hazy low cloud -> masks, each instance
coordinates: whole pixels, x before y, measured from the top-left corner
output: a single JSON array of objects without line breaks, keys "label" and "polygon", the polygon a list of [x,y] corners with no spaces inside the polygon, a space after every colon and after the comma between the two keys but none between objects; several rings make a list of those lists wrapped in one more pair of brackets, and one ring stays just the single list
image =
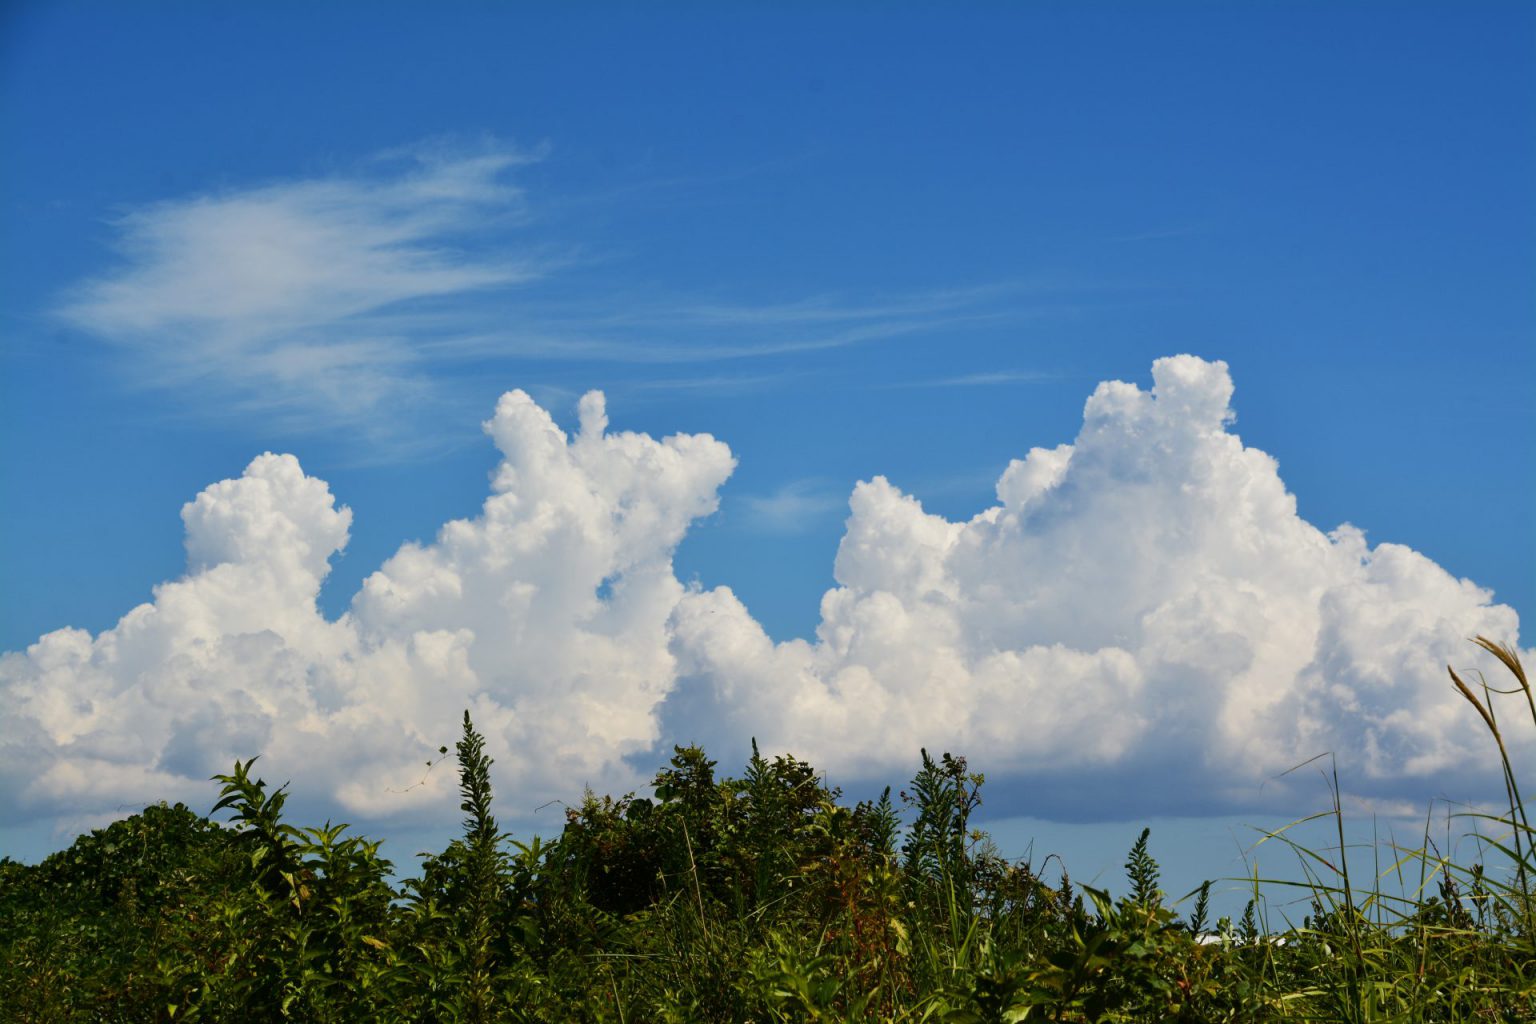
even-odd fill
[{"label": "hazy low cloud", "polygon": [[453,818],[451,772],[410,790],[466,706],[487,733],[510,816],[550,797],[577,798],[581,785],[631,787],[674,739],[704,738],[729,760],[755,734],[768,750],[793,750],[846,780],[902,777],[920,745],[965,752],[992,777],[993,805],[1010,792],[1034,813],[1069,818],[1295,806],[1277,772],[1331,750],[1353,792],[1387,802],[1485,791],[1491,766],[1478,721],[1447,683],[1444,665],[1477,666],[1468,636],[1517,642],[1516,613],[1402,545],[1371,545],[1349,525],[1326,534],[1299,518],[1272,459],[1232,434],[1227,366],[1182,355],[1155,363],[1153,390],[1108,381],[1089,397],[1078,438],[1012,462],[997,482],[998,504],[963,522],[943,520],[881,478],[857,485],[815,642],[774,643],[729,588],[686,589],[674,574],[671,556],[693,521],[712,512],[735,459],[709,435],[665,437],[608,431],[601,395],[581,399],[581,430],[569,437],[522,391],[503,396],[486,428],[504,457],[479,517],[445,524],[432,544],[407,544],[366,581],[341,620],[325,621],[315,603],[330,557],[345,545],[351,514],[290,456],[261,455],[240,478],[212,485],[184,508],[189,571],[100,635],[65,628],[0,659],[0,820],[96,814],[162,797],[207,802],[207,775],[262,752],[269,777],[290,778],[338,819]]},{"label": "hazy low cloud", "polygon": [[794,480],[765,495],[747,495],[739,499],[746,521],[752,528],[769,533],[795,533],[804,531],[820,520],[828,518],[838,510],[846,507],[846,500],[831,489],[827,481],[815,479]]}]

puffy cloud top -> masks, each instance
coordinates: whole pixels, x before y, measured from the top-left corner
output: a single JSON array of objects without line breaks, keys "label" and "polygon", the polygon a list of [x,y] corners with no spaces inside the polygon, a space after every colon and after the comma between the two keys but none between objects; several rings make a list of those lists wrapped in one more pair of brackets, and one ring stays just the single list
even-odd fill
[{"label": "puffy cloud top", "polygon": [[328,575],[328,558],[346,545],[351,519],[350,509],[337,510],[325,482],[306,477],[295,457],[266,453],[252,462],[241,479],[223,481],[209,487],[182,509],[190,571],[198,573],[223,564],[257,567],[282,575],[298,587]]},{"label": "puffy cloud top", "polygon": [[656,711],[676,680],[666,623],[683,590],[671,570],[671,553],[693,519],[715,510],[718,489],[735,466],[727,446],[707,436],[650,437],[608,432],[601,394],[581,400],[581,432],[569,439],[525,393],[505,394],[486,428],[504,456],[480,516],[446,524],[432,545],[407,544],[365,581],[348,614],[330,623],[315,604],[331,556],[346,544],[351,514],[291,456],[260,455],[240,478],[213,484],[184,508],[189,572],[98,636],[66,628],[0,660],[0,761],[5,817],[90,815],[161,798],[206,799],[208,777],[238,758],[263,752],[274,776],[295,778],[346,817],[390,817],[452,809],[450,773],[436,773],[421,787],[422,763],[457,734],[457,718],[470,706],[512,791],[532,802],[582,786],[632,783],[623,755],[652,747],[659,737]]},{"label": "puffy cloud top", "polygon": [[452,817],[451,772],[421,773],[466,706],[488,736],[510,815],[583,786],[634,786],[627,757],[657,752],[667,740],[706,739],[728,756],[751,736],[850,778],[904,774],[919,746],[965,752],[1033,812],[1068,817],[1227,810],[1288,801],[1278,771],[1332,750],[1355,791],[1391,801],[1473,786],[1489,768],[1479,723],[1445,681],[1444,664],[1473,664],[1470,635],[1517,642],[1518,618],[1483,590],[1402,545],[1371,545],[1350,525],[1326,534],[1299,518],[1272,459],[1231,433],[1233,386],[1225,364],[1180,355],[1154,363],[1152,390],[1107,381],[1089,397],[1077,439],[1012,461],[997,481],[998,504],[961,523],[933,515],[883,477],[857,484],[814,641],[773,642],[729,588],[684,588],[671,557],[693,521],[712,512],[735,461],[726,445],[704,434],[664,438],[610,430],[601,394],[584,396],[574,437],[520,390],[503,395],[485,429],[503,455],[479,516],[445,524],[430,544],[406,544],[365,581],[345,616],[328,622],[315,605],[331,556],[345,546],[352,515],[290,455],[260,455],[238,479],[213,484],[184,508],[189,569],[100,635],[63,628],[0,660],[0,819],[100,815],[162,798],[206,800],[208,776],[256,753],[340,818]]},{"label": "puffy cloud top", "polygon": [[1480,725],[1447,683],[1444,665],[1471,661],[1467,637],[1480,633],[1513,643],[1519,626],[1514,611],[1410,549],[1388,543],[1371,550],[1352,526],[1325,534],[1301,519],[1272,458],[1230,434],[1232,385],[1226,364],[1181,355],[1156,361],[1150,393],[1123,382],[1103,382],[1086,402],[1083,427],[1074,444],[1035,450],[1008,466],[996,486],[1000,504],[961,524],[925,513],[919,502],[882,478],[857,485],[815,642],[772,643],[729,589],[689,594],[674,620],[686,669],[715,689],[708,713],[831,768],[858,774],[900,771],[918,746],[964,750],[990,772],[1049,783],[1026,791],[1030,810],[1070,817],[1250,807],[1263,787],[1266,800],[1284,802],[1286,789],[1270,777],[1317,754],[1336,751],[1354,783],[1376,796],[1429,795],[1487,769]]}]

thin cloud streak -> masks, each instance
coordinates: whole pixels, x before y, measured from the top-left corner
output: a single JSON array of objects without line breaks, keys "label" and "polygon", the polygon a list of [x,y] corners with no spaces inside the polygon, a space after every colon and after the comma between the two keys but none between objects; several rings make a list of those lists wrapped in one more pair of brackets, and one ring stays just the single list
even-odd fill
[{"label": "thin cloud streak", "polygon": [[773,373],[767,374],[734,376],[722,375],[711,376],[641,379],[625,381],[613,390],[639,392],[685,392],[694,393],[737,394],[768,389],[805,375],[790,373]]},{"label": "thin cloud streak", "polygon": [[1029,382],[1057,379],[1061,375],[1039,371],[1024,371],[1007,371],[985,372],[941,378],[895,382],[881,386],[886,389],[965,387],[987,386],[1012,383]]},{"label": "thin cloud streak", "polygon": [[839,301],[835,297],[823,296],[794,302],[762,305],[722,304],[700,304],[627,312],[618,323],[628,326],[646,325],[663,327],[691,323],[707,326],[772,326],[816,324],[926,316],[972,308],[984,303],[1046,289],[1042,284],[1018,283],[998,283],[961,288],[944,288],[919,292],[904,301],[866,303]]},{"label": "thin cloud streak", "polygon": [[726,344],[713,341],[652,343],[640,337],[603,336],[578,329],[569,334],[548,331],[540,325],[530,325],[527,331],[514,330],[433,340],[418,346],[422,354],[441,359],[475,359],[495,357],[550,361],[606,362],[632,364],[674,364],[731,361],[829,350],[912,335],[923,331],[969,327],[1012,318],[1018,314],[990,312],[912,320],[878,322],[810,336],[771,337],[758,340]]}]

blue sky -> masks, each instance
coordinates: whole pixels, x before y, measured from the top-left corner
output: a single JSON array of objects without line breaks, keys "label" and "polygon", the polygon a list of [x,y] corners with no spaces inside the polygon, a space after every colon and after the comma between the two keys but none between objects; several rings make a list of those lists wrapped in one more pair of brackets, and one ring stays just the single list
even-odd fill
[{"label": "blue sky", "polygon": [[[512,388],[529,397],[502,422],[507,445],[534,444],[540,407],[574,438],[581,394],[601,389],[613,433],[714,435],[730,453],[695,447],[648,491],[659,446],[518,477],[511,492],[618,526],[571,549],[607,551],[586,593],[604,609],[620,663],[662,665],[589,700],[631,717],[556,745],[572,777],[619,786],[652,769],[670,739],[709,736],[730,752],[749,733],[820,751],[827,720],[885,737],[827,755],[842,779],[901,780],[873,748],[906,743],[901,707],[1056,673],[1102,693],[1183,694],[1155,665],[1239,675],[1306,610],[1296,666],[1251,669],[1254,694],[1296,684],[1304,721],[1332,715],[1318,700],[1393,674],[1335,634],[1408,638],[1391,656],[1416,665],[1401,730],[1356,706],[1362,732],[1295,732],[1294,753],[1368,738],[1361,788],[1396,808],[1438,794],[1424,764],[1471,784],[1479,765],[1434,694],[1451,638],[1504,629],[1536,607],[1536,418],[1530,403],[1536,318],[1536,13],[1524,4],[1074,4],[789,8],[573,5],[21,4],[8,6],[1,31],[2,200],[0,649],[17,652],[63,626],[87,630],[97,647],[73,661],[14,654],[7,668],[9,769],[35,791],[0,814],[58,837],[139,796],[65,778],[119,767],[153,800],[272,726],[226,727],[235,711],[287,721],[255,676],[218,700],[172,648],[275,635],[306,668],[298,685],[325,715],[361,696],[316,698],[335,650],[352,671],[399,640],[359,587],[409,540],[465,581],[471,555],[436,540],[445,521],[479,516],[499,454],[480,428]],[[1279,812],[1285,800],[1220,789],[1221,761],[1191,767],[1144,738],[1154,713],[1096,733],[1090,766],[1045,747],[993,769],[986,754],[1028,744],[1032,726],[993,736],[980,712],[950,730],[993,779],[1000,811],[1058,819]],[[101,638],[160,584],[308,533],[349,536],[314,595],[290,579],[208,635],[170,627],[155,654],[107,655]],[[959,667],[900,683],[816,630],[922,631],[936,592],[970,609],[940,620]],[[498,669],[482,649],[469,642],[467,688],[501,711],[504,784],[555,792],[564,776],[521,769],[512,752],[538,715],[582,716]],[[1009,460],[1076,441],[1073,469],[1013,541],[960,526],[995,505]],[[1199,498],[1220,445],[1178,457],[1176,411],[1279,462],[1216,469],[1222,496],[1289,491],[1300,519]],[[1256,578],[1233,536],[1280,563],[1345,522],[1365,531],[1363,558],[1336,536],[1328,550],[1376,575]],[[944,554],[943,585],[881,575],[928,545],[976,545],[1032,583],[1027,593]],[[1253,616],[1222,630],[1250,659],[1177,662],[1170,637],[1233,608],[1241,593]],[[432,816],[347,795],[336,770],[317,774],[317,806],[402,829]],[[1153,360],[1184,353],[1157,382],[1159,414],[1103,399],[1104,438],[1090,442],[1083,404],[1105,380],[1153,392]],[[362,633],[305,643],[279,603],[315,601],[328,624],[350,610]],[[728,637],[687,629],[689,606],[730,620],[740,642],[807,640],[736,664]],[[282,466],[246,471],[263,451],[288,453],[353,516],[344,526]],[[1071,617],[1102,606],[1165,646],[1080,634]],[[122,752],[135,715],[182,715],[160,747]],[[641,506],[675,533],[637,554],[620,519]],[[627,614],[608,588],[666,563],[673,571]],[[588,678],[552,653],[518,648],[570,694]],[[210,484],[260,479],[207,500],[201,528],[177,517]],[[613,473],[630,482],[613,508],[577,510]],[[185,691],[142,697],[148,676],[186,670]],[[819,710],[789,678],[830,686],[835,704]],[[835,717],[890,696],[890,720]],[[906,625],[870,626],[892,593]],[[1140,444],[1177,461],[1126,468]],[[829,589],[850,594],[846,622],[821,603]],[[1383,541],[1413,550],[1420,562],[1370,555]],[[889,480],[852,514],[855,483]],[[1185,524],[1190,558],[1160,555]],[[395,745],[437,744],[434,722]],[[432,629],[473,628],[436,608]],[[438,686],[419,665],[400,686]],[[393,562],[396,592],[421,581]],[[303,521],[271,501],[309,501]],[[1248,749],[1225,718],[1230,757]],[[1223,380],[1237,420],[1222,426]],[[1468,598],[1446,579],[1493,590]]]}]

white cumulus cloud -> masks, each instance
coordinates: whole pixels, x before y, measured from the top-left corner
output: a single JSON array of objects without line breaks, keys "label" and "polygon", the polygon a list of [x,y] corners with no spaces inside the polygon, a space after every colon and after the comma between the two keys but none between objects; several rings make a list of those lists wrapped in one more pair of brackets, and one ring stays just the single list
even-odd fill
[{"label": "white cumulus cloud", "polygon": [[502,397],[486,428],[504,456],[480,516],[446,524],[431,545],[408,544],[365,581],[346,616],[326,622],[315,603],[330,557],[346,544],[351,514],[291,456],[260,455],[239,478],[212,485],[184,508],[189,571],[99,636],[64,628],[0,659],[0,816],[87,815],[164,798],[206,803],[210,775],[259,752],[269,777],[299,780],[299,796],[314,796],[344,817],[380,818],[451,810],[452,773],[440,771],[414,790],[439,745],[456,739],[462,709],[472,709],[516,808],[593,785],[633,784],[623,755],[650,749],[659,739],[658,711],[676,677],[665,624],[683,592],[670,560],[690,521],[715,510],[717,490],[735,466],[727,446],[705,435],[665,438],[608,432],[601,394],[582,399],[580,432],[569,438],[521,391]]},{"label": "white cumulus cloud", "polygon": [[315,605],[332,556],[346,545],[352,515],[290,455],[260,455],[239,478],[211,485],[184,508],[188,571],[99,635],[64,628],[0,659],[0,821],[90,817],[164,798],[208,803],[208,776],[259,752],[265,771],[338,820],[453,819],[452,772],[424,773],[438,746],[454,739],[465,707],[487,735],[509,818],[549,798],[635,785],[671,741],[706,740],[729,763],[753,734],[769,749],[791,750],[846,780],[904,778],[919,746],[963,752],[992,777],[993,807],[1012,793],[1022,810],[1065,818],[1249,809],[1289,799],[1277,772],[1332,750],[1352,791],[1390,802],[1477,789],[1495,773],[1479,722],[1448,684],[1444,665],[1477,666],[1469,636],[1518,643],[1517,614],[1408,547],[1368,542],[1350,525],[1325,533],[1300,518],[1271,458],[1233,434],[1227,366],[1181,355],[1155,363],[1151,391],[1116,381],[1097,387],[1073,443],[1031,450],[1000,475],[996,505],[961,523],[941,518],[883,478],[857,484],[815,640],[775,643],[728,587],[685,588],[671,562],[692,521],[712,513],[735,461],[725,444],[706,435],[651,436],[609,431],[601,394],[581,399],[579,431],[569,437],[522,391],[503,395],[486,429],[503,456],[479,516],[445,524],[431,543],[405,545],[364,582],[345,615],[330,622]]},{"label": "white cumulus cloud", "polygon": [[881,477],[857,486],[814,642],[773,643],[728,587],[689,594],[673,620],[683,670],[707,690],[677,709],[676,729],[736,738],[746,733],[844,774],[900,774],[919,746],[964,751],[991,774],[1039,782],[1020,793],[1030,811],[1071,817],[1251,807],[1260,798],[1283,803],[1286,787],[1272,777],[1318,753],[1335,752],[1355,791],[1380,797],[1437,795],[1492,771],[1480,722],[1449,685],[1444,666],[1477,663],[1467,639],[1477,633],[1515,643],[1517,614],[1413,550],[1390,543],[1371,548],[1353,526],[1324,533],[1299,517],[1271,456],[1243,444],[1230,429],[1233,386],[1226,364],[1181,356],[1156,361],[1150,393],[1123,382],[1102,383],[1087,402],[1075,443],[1033,450],[1010,464],[997,483],[998,504],[966,522],[946,521]]}]

